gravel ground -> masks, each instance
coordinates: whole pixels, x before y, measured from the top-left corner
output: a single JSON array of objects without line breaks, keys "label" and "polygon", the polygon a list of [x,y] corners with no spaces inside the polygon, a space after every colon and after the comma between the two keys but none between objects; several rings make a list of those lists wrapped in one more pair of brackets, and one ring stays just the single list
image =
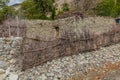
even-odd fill
[{"label": "gravel ground", "polygon": [[[17,80],[19,77],[19,80],[67,80],[71,78],[76,75],[83,74],[85,75],[88,74],[88,70],[93,69],[95,68],[93,67],[104,67],[106,62],[109,62],[113,64],[117,62],[120,62],[120,44],[115,44],[117,45],[113,45],[108,47],[101,48],[100,50],[91,52],[80,53],[77,55],[70,56],[57,59],[53,60],[50,62],[48,62],[43,65],[29,69],[23,72],[19,71],[21,70],[17,70],[16,71],[15,66],[11,66],[6,70],[6,74],[9,73],[9,75],[5,77],[5,80]],[[120,79],[116,79],[119,78],[119,70],[118,73],[112,72],[108,74],[111,76],[108,76],[107,75],[105,80],[116,80],[120,80]],[[0,70],[0,72],[5,72],[1,70]],[[118,76],[113,76],[117,74],[118,74]],[[10,78],[13,77],[12,79]],[[99,80],[101,79],[96,79]],[[2,80],[1,78],[0,80]],[[112,78],[110,78],[111,77],[112,77]],[[115,78],[113,79],[112,79],[113,78]]]},{"label": "gravel ground", "polygon": [[[24,72],[18,72],[17,74],[19,75],[19,79],[22,80],[61,80],[65,79],[66,80],[72,78],[72,76],[74,76],[80,73],[84,73],[84,74],[86,73],[87,75],[88,69],[92,69],[96,66],[97,67],[103,67],[105,64],[105,62],[110,62],[114,64],[115,63],[120,61],[120,44],[115,44],[117,45],[113,45],[109,47],[101,48],[100,50],[91,52],[83,53],[78,54],[80,55],[75,55],[71,56],[58,59],[54,60],[50,62],[45,63],[44,65],[40,66],[27,70]],[[108,79],[111,80],[113,79]]]}]

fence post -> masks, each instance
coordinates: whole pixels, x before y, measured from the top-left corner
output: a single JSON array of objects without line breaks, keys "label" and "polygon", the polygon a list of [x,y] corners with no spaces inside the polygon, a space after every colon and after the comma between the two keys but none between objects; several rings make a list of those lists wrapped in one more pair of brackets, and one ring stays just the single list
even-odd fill
[{"label": "fence post", "polygon": [[19,37],[19,24],[18,26],[19,22],[18,24],[19,20],[18,22],[18,16],[16,17],[17,21],[17,37]]},{"label": "fence post", "polygon": [[9,33],[9,38],[11,35],[11,27],[9,21],[8,21]]}]

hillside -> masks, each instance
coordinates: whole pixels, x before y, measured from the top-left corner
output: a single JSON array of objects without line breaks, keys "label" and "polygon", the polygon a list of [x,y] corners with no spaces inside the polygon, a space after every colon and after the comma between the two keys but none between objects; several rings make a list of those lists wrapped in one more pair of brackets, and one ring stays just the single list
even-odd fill
[{"label": "hillside", "polygon": [[[56,0],[56,5],[58,6],[56,6],[58,11],[58,16],[57,14],[56,18],[64,18],[74,16],[76,13],[81,14],[87,17],[88,16],[95,16],[96,12],[95,14],[95,9],[97,5],[101,0]],[[69,11],[60,13],[59,12],[62,11],[63,5],[65,3],[66,3],[70,6],[67,7],[69,7]]]}]

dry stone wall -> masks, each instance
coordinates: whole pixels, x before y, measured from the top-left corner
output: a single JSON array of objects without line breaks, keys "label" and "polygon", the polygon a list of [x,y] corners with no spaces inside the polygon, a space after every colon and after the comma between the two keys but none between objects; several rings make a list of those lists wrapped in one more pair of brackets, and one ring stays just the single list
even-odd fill
[{"label": "dry stone wall", "polygon": [[[9,62],[16,62],[16,61],[10,53],[14,53],[18,54],[13,56],[18,59],[19,63],[23,63],[20,65],[25,69],[35,66],[39,65],[45,62],[53,59],[56,58],[68,55],[72,55],[78,53],[78,52],[87,51],[85,50],[89,51],[92,47],[92,50],[96,50],[95,49],[100,47],[100,45],[104,46],[104,44],[107,45],[109,41],[111,45],[112,42],[118,42],[120,38],[118,38],[119,32],[118,33],[116,32],[112,34],[108,34],[110,29],[111,30],[115,24],[115,23],[114,19],[110,18],[98,17],[92,17],[84,18],[83,20],[78,18],[77,21],[74,17],[70,17],[70,18],[56,20],[54,21],[33,20],[26,21],[26,32],[25,37],[22,42],[21,40],[16,42],[17,39],[16,38],[12,38],[9,40],[5,38],[4,40],[3,38],[3,45],[2,42],[0,47],[2,51],[1,50],[1,55],[3,55],[4,59],[5,59]],[[57,34],[55,27],[59,27],[59,38],[56,38],[56,32]],[[109,39],[111,35],[113,35],[113,38],[117,38],[114,40],[110,41]],[[88,29],[88,35],[83,31],[86,29]],[[11,58],[11,59],[8,59],[9,53]],[[86,36],[87,36],[87,38],[83,38]],[[14,43],[16,44],[17,42],[17,45],[14,45]],[[22,45],[22,48],[19,46]],[[12,58],[14,60],[11,60]],[[108,33],[107,33],[104,32],[108,32]],[[10,40],[13,39],[12,41]],[[7,55],[4,54],[6,53]],[[20,55],[20,51],[21,53]],[[102,39],[104,40],[101,40]],[[101,42],[103,43],[100,43]]]},{"label": "dry stone wall", "polygon": [[33,21],[35,20],[26,21],[27,27],[26,35],[28,38],[32,38],[34,39],[36,38],[42,40],[40,39],[47,40],[51,40],[55,39],[56,31],[54,28],[56,26],[58,26],[60,30],[60,35],[62,36],[66,30],[70,30],[75,31],[76,29],[76,33],[82,32],[82,29],[86,27],[88,29],[92,32],[94,32],[96,34],[100,34],[104,32],[109,31],[114,25],[115,27],[115,20],[112,18],[96,17],[91,17],[85,18],[82,20],[83,19],[79,19],[76,21],[74,17],[70,17],[70,18],[61,19],[53,21],[47,21],[37,20]]},{"label": "dry stone wall", "polygon": [[[119,37],[120,32],[118,27],[118,31],[115,29],[113,28],[116,28],[114,19],[110,18],[98,17],[90,17],[82,19],[77,19],[77,21],[74,17],[70,17],[70,18],[63,19],[52,21],[43,21],[39,20],[33,21],[27,21],[28,25],[27,23],[26,34],[27,32],[26,37],[24,40],[23,53],[24,57],[23,62],[23,70],[36,66],[53,59],[56,58],[71,55],[75,54],[79,52],[95,50],[100,48],[101,46],[105,46],[110,45],[110,44],[119,42],[120,38]],[[55,27],[59,27],[59,38],[56,38],[56,32]]]}]

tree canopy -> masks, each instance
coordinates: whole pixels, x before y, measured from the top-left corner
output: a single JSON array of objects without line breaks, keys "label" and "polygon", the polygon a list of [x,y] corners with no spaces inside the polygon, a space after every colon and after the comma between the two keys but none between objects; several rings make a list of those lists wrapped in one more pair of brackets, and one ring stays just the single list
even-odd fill
[{"label": "tree canopy", "polygon": [[96,8],[96,13],[97,15],[106,16],[116,17],[120,15],[120,0],[103,0],[101,3],[100,2]]},{"label": "tree canopy", "polygon": [[2,7],[6,5],[8,2],[9,4],[9,0],[0,0],[0,7]]},{"label": "tree canopy", "polygon": [[11,18],[13,18],[14,17],[16,13],[14,8],[10,6],[9,6],[6,4],[10,1],[8,0],[0,0],[0,8],[1,6],[0,13],[0,23],[6,19]]},{"label": "tree canopy", "polygon": [[15,17],[15,15],[16,13],[14,8],[9,6],[4,6],[0,11],[0,23],[4,20],[6,19]]},{"label": "tree canopy", "polygon": [[53,18],[54,16],[55,10],[54,12],[55,9],[54,4],[54,0],[25,0],[22,4],[21,8],[22,12],[24,12],[25,15],[26,13],[26,17],[30,19],[50,19],[47,17],[48,15],[49,12],[52,16]]}]

